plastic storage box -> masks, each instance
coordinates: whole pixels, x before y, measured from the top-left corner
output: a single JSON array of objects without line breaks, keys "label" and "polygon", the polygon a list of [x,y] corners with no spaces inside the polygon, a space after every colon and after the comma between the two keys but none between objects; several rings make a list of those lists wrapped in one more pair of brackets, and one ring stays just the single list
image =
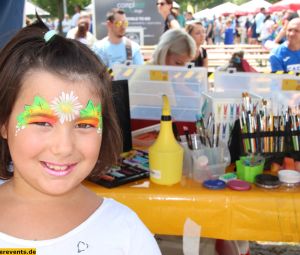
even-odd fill
[{"label": "plastic storage box", "polygon": [[[291,94],[298,94],[298,103],[300,101],[299,96],[300,81],[300,77],[293,74],[256,73],[234,72],[232,73],[220,71],[216,71],[214,77],[214,91],[222,91],[228,93],[228,91],[233,91],[233,90],[242,92],[246,91],[261,96],[268,101],[272,101],[272,106],[275,113],[282,105],[286,106],[290,106],[295,105],[297,99],[291,100],[289,99]],[[282,101],[277,101],[280,97],[285,99]]]},{"label": "plastic storage box", "polygon": [[113,65],[114,80],[128,80],[129,86],[129,90],[131,117],[133,119],[159,120],[161,116],[161,109],[162,105],[161,98],[163,94],[167,95],[171,106],[172,118],[177,121],[196,121],[196,115],[199,111],[202,103],[201,93],[208,90],[207,72],[207,68],[193,67],[190,68],[186,67],[162,66],[150,65],[118,65]]}]

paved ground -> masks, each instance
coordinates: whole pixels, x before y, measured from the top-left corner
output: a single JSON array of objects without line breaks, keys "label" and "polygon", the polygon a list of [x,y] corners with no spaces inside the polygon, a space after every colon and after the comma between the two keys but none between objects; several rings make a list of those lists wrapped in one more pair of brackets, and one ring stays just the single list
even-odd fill
[{"label": "paved ground", "polygon": [[[277,243],[255,242],[250,242],[250,255],[300,255],[300,243]],[[182,239],[178,237],[166,236],[156,236],[157,241],[161,249],[163,255],[183,255],[182,248]]]},{"label": "paved ground", "polygon": [[260,243],[252,242],[251,241],[250,246],[251,255],[299,255],[300,253],[300,244],[292,243],[293,244],[287,243]]}]

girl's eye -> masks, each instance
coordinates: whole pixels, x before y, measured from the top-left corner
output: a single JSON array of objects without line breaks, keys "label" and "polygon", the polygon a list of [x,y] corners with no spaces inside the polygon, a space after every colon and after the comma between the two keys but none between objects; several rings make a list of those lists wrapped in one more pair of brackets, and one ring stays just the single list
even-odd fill
[{"label": "girl's eye", "polygon": [[40,121],[41,122],[32,122],[28,124],[32,124],[37,125],[39,126],[50,127],[52,126],[52,124],[48,122],[44,122]]},{"label": "girl's eye", "polygon": [[76,128],[89,129],[87,128],[92,128],[96,127],[91,124],[85,123],[78,123],[77,125],[76,123]]}]

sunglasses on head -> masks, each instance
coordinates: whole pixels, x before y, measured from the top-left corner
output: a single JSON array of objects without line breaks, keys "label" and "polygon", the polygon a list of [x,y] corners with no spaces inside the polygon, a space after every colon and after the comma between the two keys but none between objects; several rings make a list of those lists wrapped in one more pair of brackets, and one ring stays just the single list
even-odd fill
[{"label": "sunglasses on head", "polygon": [[159,6],[163,6],[167,3],[163,2],[157,2],[156,5],[158,6],[161,5]]},{"label": "sunglasses on head", "polygon": [[123,26],[128,27],[128,21],[114,21],[114,25],[117,27],[119,27]]}]

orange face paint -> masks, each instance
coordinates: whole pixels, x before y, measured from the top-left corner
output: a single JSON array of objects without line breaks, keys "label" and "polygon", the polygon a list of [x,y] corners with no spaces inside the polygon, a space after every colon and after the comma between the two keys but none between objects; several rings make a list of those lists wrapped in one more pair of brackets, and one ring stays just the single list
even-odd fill
[{"label": "orange face paint", "polygon": [[91,117],[89,118],[81,118],[76,121],[76,125],[84,124],[89,125],[91,125],[93,127],[98,128],[99,124],[99,118]]},{"label": "orange face paint", "polygon": [[27,123],[29,124],[40,123],[44,123],[42,122],[48,123],[52,125],[54,125],[57,121],[58,120],[56,116],[52,115],[49,115],[41,113],[36,113],[33,115],[29,115],[27,118]]}]

